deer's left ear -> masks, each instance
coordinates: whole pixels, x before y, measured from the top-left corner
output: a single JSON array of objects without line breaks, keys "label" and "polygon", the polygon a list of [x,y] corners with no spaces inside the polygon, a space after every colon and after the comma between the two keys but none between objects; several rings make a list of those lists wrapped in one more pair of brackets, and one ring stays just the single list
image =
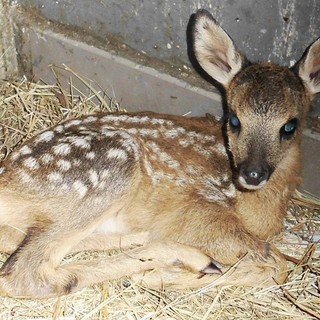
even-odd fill
[{"label": "deer's left ear", "polygon": [[194,52],[198,62],[203,69],[214,79],[220,83],[226,88],[232,79],[241,69],[246,60],[244,56],[237,50],[232,40],[228,35],[218,24],[208,11],[201,9],[195,15],[193,27],[192,29]]},{"label": "deer's left ear", "polygon": [[303,81],[306,87],[311,94],[315,94],[320,92],[320,38],[314,42],[306,51],[299,62],[294,67]]}]

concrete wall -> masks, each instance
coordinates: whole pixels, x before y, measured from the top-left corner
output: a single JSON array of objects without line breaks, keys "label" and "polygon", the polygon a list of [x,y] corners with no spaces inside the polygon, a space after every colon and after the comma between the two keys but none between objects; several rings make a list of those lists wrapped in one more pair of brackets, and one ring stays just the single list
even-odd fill
[{"label": "concrete wall", "polygon": [[163,59],[176,59],[188,63],[185,32],[190,15],[200,8],[207,8],[230,34],[242,50],[247,53],[250,59],[271,59],[281,63],[289,63],[299,58],[305,47],[312,41],[320,36],[320,1],[316,0],[197,0],[81,0],[74,1],[67,0],[18,0],[24,6],[36,8],[41,14],[53,21],[80,27],[91,32],[101,38],[108,37],[109,33],[120,35],[126,44],[134,48]]},{"label": "concrete wall", "polygon": [[0,3],[0,80],[2,79],[9,78],[14,76],[18,74],[17,59],[16,48],[15,44],[13,31],[13,27],[10,15],[8,14],[10,5],[9,1],[1,0]]}]

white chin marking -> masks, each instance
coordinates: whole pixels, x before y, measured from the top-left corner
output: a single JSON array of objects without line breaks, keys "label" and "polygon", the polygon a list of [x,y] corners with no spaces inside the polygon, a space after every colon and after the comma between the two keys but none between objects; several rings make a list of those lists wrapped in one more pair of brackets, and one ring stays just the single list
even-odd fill
[{"label": "white chin marking", "polygon": [[267,182],[267,180],[265,180],[261,181],[258,185],[253,185],[247,184],[244,178],[240,176],[239,178],[239,182],[242,187],[249,190],[257,190],[263,187]]}]

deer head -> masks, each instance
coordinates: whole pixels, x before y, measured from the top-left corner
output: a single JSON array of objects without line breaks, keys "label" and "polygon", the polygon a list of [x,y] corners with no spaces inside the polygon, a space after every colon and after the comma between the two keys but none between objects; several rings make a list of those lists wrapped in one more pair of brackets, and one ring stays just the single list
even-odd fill
[{"label": "deer head", "polygon": [[291,69],[268,62],[256,63],[249,62],[245,56],[238,51],[233,41],[206,10],[200,10],[196,13],[192,30],[193,36],[194,52],[201,68],[224,87],[226,95],[228,121],[226,125],[227,138],[237,181],[241,188],[255,190],[263,187],[272,176],[282,167],[287,165],[291,159],[298,159],[299,148],[304,120],[312,97],[316,93],[320,91],[320,39],[316,40],[308,49],[298,63]]}]

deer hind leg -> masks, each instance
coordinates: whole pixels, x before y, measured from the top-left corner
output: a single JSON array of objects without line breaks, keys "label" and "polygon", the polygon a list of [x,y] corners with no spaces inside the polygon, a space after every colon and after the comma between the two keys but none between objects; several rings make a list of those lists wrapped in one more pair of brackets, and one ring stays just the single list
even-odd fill
[{"label": "deer hind leg", "polygon": [[[116,198],[110,198],[105,197],[106,204],[102,206],[105,210],[101,211],[100,205],[93,208],[92,203],[92,196],[87,199],[79,201],[74,206],[68,197],[67,202],[62,199],[54,199],[45,204],[41,204],[41,208],[48,208],[47,212],[41,212],[38,206],[34,206],[28,209],[33,212],[30,217],[26,234],[24,238],[17,248],[6,261],[0,270],[0,294],[11,296],[47,297],[65,294],[70,291],[69,287],[77,280],[75,276],[67,270],[58,267],[65,255],[82,240],[94,232],[99,224],[110,215],[116,213],[123,205],[123,198],[120,205]],[[54,207],[49,206],[54,202]]]},{"label": "deer hind leg", "polygon": [[23,240],[26,234],[25,230],[19,229],[12,226],[7,225],[5,226],[0,226],[0,252],[5,253],[12,253],[16,250],[19,245]]},{"label": "deer hind leg", "polygon": [[69,291],[68,287],[75,280],[73,275],[66,272],[58,271],[57,267],[67,252],[69,252],[73,244],[78,242],[89,233],[93,231],[86,229],[64,228],[58,223],[54,223],[43,221],[37,221],[28,229],[27,234],[19,246],[7,260],[0,270],[0,291],[1,295],[16,296],[47,297],[62,294]]}]

